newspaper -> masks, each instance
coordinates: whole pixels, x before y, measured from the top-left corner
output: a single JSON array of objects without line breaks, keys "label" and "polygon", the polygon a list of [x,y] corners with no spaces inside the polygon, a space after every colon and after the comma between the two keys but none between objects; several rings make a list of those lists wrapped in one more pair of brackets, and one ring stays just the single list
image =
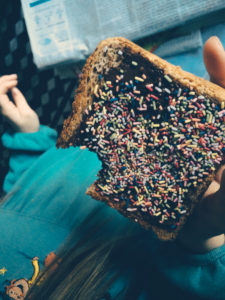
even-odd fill
[{"label": "newspaper", "polygon": [[156,54],[161,57],[167,57],[189,51],[199,48],[203,46],[203,42],[202,37],[200,30],[195,31],[189,34],[177,37],[169,40],[161,44],[154,52]]},{"label": "newspaper", "polygon": [[95,48],[100,41],[108,37],[118,36],[122,36],[131,40],[135,40],[184,24],[192,19],[203,16],[215,11],[225,8],[225,0],[151,0],[21,0],[26,24],[30,40],[35,62],[38,68],[42,68],[64,63],[76,62],[85,59]]}]

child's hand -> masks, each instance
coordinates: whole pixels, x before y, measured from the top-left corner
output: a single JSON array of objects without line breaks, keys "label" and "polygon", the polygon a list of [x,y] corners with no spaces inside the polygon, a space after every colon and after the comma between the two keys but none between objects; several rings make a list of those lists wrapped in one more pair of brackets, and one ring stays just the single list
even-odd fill
[{"label": "child's hand", "polygon": [[[197,208],[186,224],[181,232],[180,239],[181,243],[195,252],[206,252],[223,245],[225,240],[224,238],[225,228],[225,164],[218,171],[215,178],[209,186]],[[225,88],[225,52],[221,43],[217,37],[212,37],[205,43],[204,50],[204,60],[206,68],[210,76],[211,81]]]},{"label": "child's hand", "polygon": [[[16,73],[11,75],[7,75],[0,77],[0,110],[2,114],[12,126],[16,131],[28,133],[34,132],[38,131],[40,126],[39,119],[36,113],[31,109],[23,95],[17,87],[16,87],[18,82]],[[14,103],[10,100],[7,94],[9,92],[11,92]]]}]

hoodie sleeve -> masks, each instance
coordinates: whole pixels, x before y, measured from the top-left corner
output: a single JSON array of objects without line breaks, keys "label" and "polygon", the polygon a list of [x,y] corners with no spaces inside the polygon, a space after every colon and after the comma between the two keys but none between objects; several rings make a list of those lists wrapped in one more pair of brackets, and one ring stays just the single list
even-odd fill
[{"label": "hoodie sleeve", "polygon": [[217,248],[207,253],[199,254],[192,253],[177,242],[161,242],[154,254],[154,262],[157,266],[157,268],[173,285],[198,297],[201,297],[209,299],[225,299],[225,245]]},{"label": "hoodie sleeve", "polygon": [[33,163],[41,155],[49,149],[55,146],[57,138],[57,132],[49,127],[41,125],[39,131],[34,133],[8,132],[4,133],[1,138],[3,146],[10,150],[9,170],[6,176],[3,184],[3,188],[4,192],[8,193],[11,189],[15,183],[20,177]]}]

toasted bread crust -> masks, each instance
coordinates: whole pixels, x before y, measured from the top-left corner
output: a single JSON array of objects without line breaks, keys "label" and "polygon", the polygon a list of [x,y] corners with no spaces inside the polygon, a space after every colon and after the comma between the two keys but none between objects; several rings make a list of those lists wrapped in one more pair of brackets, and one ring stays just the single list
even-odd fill
[{"label": "toasted bread crust", "polygon": [[86,194],[90,195],[93,198],[100,201],[104,202],[111,207],[117,210],[123,215],[134,221],[139,223],[141,226],[147,230],[152,229],[161,241],[162,240],[166,241],[168,240],[172,240],[176,239],[180,231],[186,222],[186,221],[188,217],[192,212],[195,207],[199,204],[199,197],[201,197],[206,190],[211,181],[214,179],[214,174],[210,175],[205,182],[198,187],[197,193],[189,193],[189,197],[191,204],[189,215],[188,213],[185,217],[186,218],[182,218],[180,222],[180,226],[175,229],[176,230],[171,230],[167,228],[166,229],[155,226],[149,223],[148,220],[144,220],[142,215],[139,215],[135,212],[128,212],[122,208],[125,206],[125,202],[121,207],[121,204],[117,202],[112,202],[109,197],[103,197],[100,193],[96,192],[96,188],[95,183],[90,186],[87,190]]},{"label": "toasted bread crust", "polygon": [[[122,37],[117,37],[115,38],[109,38],[101,42],[91,56],[87,60],[82,72],[79,86],[76,91],[76,101],[73,102],[72,107],[72,112],[69,118],[64,123],[63,130],[57,144],[58,146],[66,148],[73,144],[74,138],[82,120],[84,112],[88,105],[91,105],[93,100],[93,95],[95,86],[98,81],[98,74],[102,73],[103,68],[106,72],[111,68],[118,68],[122,60],[118,61],[118,51],[126,48],[134,55],[139,55],[148,60],[159,68],[164,70],[165,74],[167,74],[175,81],[191,89],[193,89],[198,93],[206,96],[214,100],[215,102],[220,103],[225,100],[225,90],[217,85],[183,70],[179,66],[175,66],[138,46],[132,42]],[[109,48],[105,57],[103,55],[104,49]],[[97,71],[93,71],[95,67]]]},{"label": "toasted bread crust", "polygon": [[[63,130],[56,146],[65,148],[76,144],[76,137],[79,133],[79,129],[86,109],[93,101],[95,87],[99,80],[98,76],[103,73],[106,74],[112,68],[119,68],[122,61],[122,56],[118,55],[118,51],[123,51],[125,49],[132,55],[139,55],[149,61],[159,69],[163,69],[165,74],[169,75],[171,79],[188,88],[195,90],[198,94],[206,96],[216,103],[222,103],[225,99],[225,90],[215,84],[184,71],[180,68],[171,64],[131,42],[123,38],[118,37],[116,38],[110,38],[105,40],[100,43],[94,52],[87,60],[82,72],[82,75],[78,89],[76,91],[76,96],[72,106],[72,112],[69,118],[64,123]],[[94,198],[105,202],[110,206],[116,209],[126,216],[141,224],[144,228],[148,229],[151,228],[158,236],[161,240],[170,240],[176,238],[180,230],[185,223],[188,216],[188,214],[184,217],[181,218],[180,226],[177,229],[173,230],[152,225],[138,212],[126,212],[124,208],[125,204],[120,202],[114,202],[110,201],[110,198],[104,197],[95,190],[96,184],[95,182],[86,192]],[[189,193],[190,203],[190,214],[198,202],[200,197],[207,188],[214,176],[212,173],[205,181],[204,183],[198,186],[197,193],[193,194]]]}]

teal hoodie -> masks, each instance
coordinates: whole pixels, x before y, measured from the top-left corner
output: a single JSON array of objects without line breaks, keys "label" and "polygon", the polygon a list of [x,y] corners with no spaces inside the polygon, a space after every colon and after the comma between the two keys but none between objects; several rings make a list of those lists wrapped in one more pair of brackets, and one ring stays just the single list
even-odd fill
[{"label": "teal hoodie", "polygon": [[[32,284],[36,276],[45,263],[45,259],[50,252],[56,252],[58,248],[65,240],[71,231],[82,222],[92,209],[103,206],[104,214],[112,216],[116,225],[120,222],[129,225],[129,221],[114,210],[85,194],[86,189],[93,183],[100,168],[101,164],[96,155],[88,150],[82,150],[78,148],[56,149],[55,145],[57,136],[55,131],[45,126],[41,126],[39,131],[35,133],[5,133],[2,137],[2,144],[11,151],[9,170],[4,183],[4,190],[8,194],[7,198],[0,208],[0,289],[3,300],[7,289],[8,298],[19,289],[25,294],[27,290]],[[210,299],[225,299],[225,245],[206,254],[199,255],[193,254],[184,249],[174,242],[160,242],[150,235],[146,245],[149,249],[149,258],[153,258],[153,262],[158,271],[174,286],[171,297],[184,300],[176,295],[178,289],[185,290],[196,295]],[[152,287],[152,299],[164,299],[157,295],[157,288],[162,294],[164,283],[159,281],[154,273],[149,281]],[[121,278],[110,289],[111,296],[116,300],[117,295],[126,283],[126,279]],[[144,293],[139,299],[149,299]]]}]

